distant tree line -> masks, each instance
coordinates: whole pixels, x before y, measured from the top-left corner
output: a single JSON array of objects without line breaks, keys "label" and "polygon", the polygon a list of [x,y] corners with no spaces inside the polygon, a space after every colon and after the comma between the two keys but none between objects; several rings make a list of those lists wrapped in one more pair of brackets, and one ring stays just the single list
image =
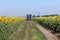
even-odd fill
[{"label": "distant tree line", "polygon": [[[52,14],[54,15],[42,15],[42,17],[46,17],[53,16],[59,16],[56,14]],[[40,15],[35,16],[37,15],[33,15],[33,17],[40,17]]]},{"label": "distant tree line", "polygon": [[53,15],[55,14],[51,15],[43,15],[43,17],[55,16],[59,16],[57,14]]}]

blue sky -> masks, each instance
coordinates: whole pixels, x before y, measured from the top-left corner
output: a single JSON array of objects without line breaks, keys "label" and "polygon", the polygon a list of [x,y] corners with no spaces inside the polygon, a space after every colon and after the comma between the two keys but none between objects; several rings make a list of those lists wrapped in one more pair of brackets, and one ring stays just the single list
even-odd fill
[{"label": "blue sky", "polygon": [[31,14],[38,15],[40,12],[40,15],[44,15],[55,14],[60,14],[60,0],[0,0],[0,15],[6,15],[10,16],[8,15],[15,16],[23,16],[27,14]]}]

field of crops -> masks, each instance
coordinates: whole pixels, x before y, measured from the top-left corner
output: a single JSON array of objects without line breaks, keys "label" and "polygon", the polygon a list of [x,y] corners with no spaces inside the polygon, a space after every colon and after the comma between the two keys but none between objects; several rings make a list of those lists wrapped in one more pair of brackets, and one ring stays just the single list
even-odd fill
[{"label": "field of crops", "polygon": [[51,32],[55,33],[60,34],[60,16],[50,16],[46,17],[43,16],[39,17],[35,17],[32,19],[36,21],[45,27],[46,28],[50,30],[51,30]]},{"label": "field of crops", "polygon": [[0,16],[0,40],[47,40],[47,39],[42,32],[38,29],[37,28],[34,23],[35,22],[30,21],[26,21],[26,18],[18,16]]},{"label": "field of crops", "polygon": [[38,29],[36,25],[37,23],[37,22],[44,26],[46,28],[52,30],[50,31],[58,34],[60,34],[60,16],[56,16],[42,17],[34,17],[33,19],[38,22],[31,21],[33,20],[29,21],[31,20],[27,21],[25,17],[17,16],[0,16],[0,40],[47,40],[46,36]]},{"label": "field of crops", "polygon": [[7,40],[7,38],[13,34],[18,28],[19,25],[20,27],[21,22],[26,19],[24,17],[16,16],[0,16],[0,40]]}]

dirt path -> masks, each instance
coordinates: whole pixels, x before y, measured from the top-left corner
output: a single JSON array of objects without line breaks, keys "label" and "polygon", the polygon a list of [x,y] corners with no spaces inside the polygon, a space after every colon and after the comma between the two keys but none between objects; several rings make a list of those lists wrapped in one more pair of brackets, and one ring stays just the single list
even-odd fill
[{"label": "dirt path", "polygon": [[30,22],[26,21],[26,25],[25,28],[26,26],[25,36],[24,40],[30,40],[28,39],[29,35],[28,37],[29,33],[29,23]]},{"label": "dirt path", "polygon": [[39,24],[36,24],[37,28],[46,36],[47,40],[58,40],[58,38],[48,30],[44,28],[44,27]]}]

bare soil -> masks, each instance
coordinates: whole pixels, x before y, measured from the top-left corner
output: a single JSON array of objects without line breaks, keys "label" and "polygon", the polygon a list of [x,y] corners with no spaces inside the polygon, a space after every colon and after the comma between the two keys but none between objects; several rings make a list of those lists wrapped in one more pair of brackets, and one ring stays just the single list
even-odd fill
[{"label": "bare soil", "polygon": [[44,28],[44,27],[39,24],[36,24],[37,28],[46,36],[47,40],[59,40],[56,35],[55,35],[48,30]]}]

